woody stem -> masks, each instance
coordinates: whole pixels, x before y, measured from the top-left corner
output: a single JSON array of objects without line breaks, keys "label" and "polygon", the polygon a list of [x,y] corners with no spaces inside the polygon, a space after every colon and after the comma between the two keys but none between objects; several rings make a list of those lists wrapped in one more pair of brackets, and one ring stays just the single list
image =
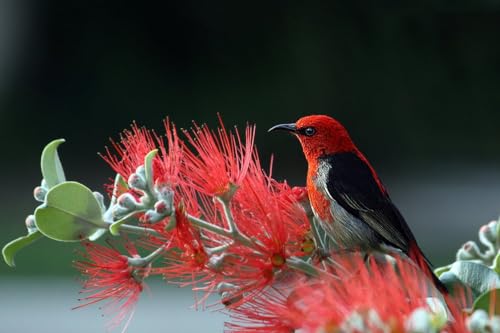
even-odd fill
[{"label": "woody stem", "polygon": [[250,248],[255,248],[256,244],[248,237],[242,233],[241,233],[234,220],[231,210],[230,205],[230,201],[222,198],[218,197],[218,201],[222,204],[226,221],[227,221],[229,227],[229,231],[232,236],[232,238],[236,240],[242,244]]},{"label": "woody stem", "polygon": [[151,263],[155,260],[159,258],[167,248],[166,244],[164,244],[154,251],[145,257],[139,258],[130,257],[128,258],[128,262],[131,266],[140,267],[144,267]]},{"label": "woody stem", "polygon": [[298,257],[293,256],[288,258],[287,257],[286,263],[289,268],[302,272],[310,276],[315,277],[323,276],[337,279],[339,278],[335,276],[330,273],[326,272],[325,270],[319,269],[311,264]]}]

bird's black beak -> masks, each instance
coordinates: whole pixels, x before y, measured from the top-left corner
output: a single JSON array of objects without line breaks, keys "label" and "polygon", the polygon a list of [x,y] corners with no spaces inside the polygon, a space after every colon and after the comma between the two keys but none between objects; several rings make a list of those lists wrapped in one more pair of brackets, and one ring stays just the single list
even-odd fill
[{"label": "bird's black beak", "polygon": [[295,133],[297,129],[296,125],[294,123],[291,123],[287,124],[282,124],[276,125],[272,127],[267,131],[270,132],[278,130],[283,130]]}]

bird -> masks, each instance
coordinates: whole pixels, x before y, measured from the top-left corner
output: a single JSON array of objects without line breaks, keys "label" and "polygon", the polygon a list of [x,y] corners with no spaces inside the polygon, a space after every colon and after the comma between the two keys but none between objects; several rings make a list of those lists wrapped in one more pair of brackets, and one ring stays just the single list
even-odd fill
[{"label": "bird", "polygon": [[368,160],[355,144],[344,126],[338,120],[326,115],[309,115],[299,119],[294,123],[279,124],[270,128],[269,132],[280,130],[290,132],[298,138],[308,165],[306,187],[314,217],[322,228],[334,242],[337,249],[349,251],[378,252],[386,253],[393,251],[402,252],[421,268],[424,273],[432,279],[439,290],[445,292],[446,288],[433,273],[430,263],[417,243],[416,239],[405,219],[390,197],[380,178]]}]

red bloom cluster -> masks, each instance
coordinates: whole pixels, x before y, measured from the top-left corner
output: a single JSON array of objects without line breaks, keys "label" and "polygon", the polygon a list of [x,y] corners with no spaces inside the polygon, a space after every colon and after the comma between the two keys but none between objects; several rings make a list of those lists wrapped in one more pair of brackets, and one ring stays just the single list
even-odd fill
[{"label": "red bloom cluster", "polygon": [[195,124],[192,132],[184,131],[189,143],[193,146],[194,151],[187,150],[186,155],[186,179],[192,187],[201,193],[220,196],[226,194],[230,189],[231,185],[239,185],[243,180],[252,162],[254,144],[255,126],[247,126],[245,133],[245,140],[244,142],[237,130],[233,133],[227,131],[224,126],[222,120],[219,115],[220,127],[215,134],[208,127]]},{"label": "red bloom cluster", "polygon": [[126,180],[135,172],[137,168],[144,163],[144,157],[151,151],[157,148],[157,141],[153,133],[149,130],[143,127],[139,127],[136,123],[133,123],[130,130],[125,130],[121,135],[121,140],[118,142],[111,140],[111,144],[116,152],[114,155],[108,147],[106,147],[106,154],[102,155],[103,159],[107,162],[116,173],[121,175]]},{"label": "red bloom cluster", "polygon": [[[234,321],[227,326],[231,332],[288,332],[298,329],[309,332],[338,330],[347,318],[355,312],[363,314],[371,309],[395,332],[404,332],[404,323],[416,308],[428,308],[426,301],[428,285],[427,277],[408,261],[398,259],[395,268],[389,264],[371,261],[367,265],[360,256],[335,257],[336,263],[330,272],[310,280],[288,268],[296,257],[312,255],[313,247],[309,230],[308,214],[302,204],[308,198],[304,188],[291,188],[285,183],[279,183],[263,170],[254,144],[255,126],[247,126],[243,139],[237,130],[227,131],[219,117],[221,127],[215,133],[204,126],[195,125],[191,131],[185,131],[186,143],[179,138],[175,127],[167,120],[165,124],[166,135],[162,137],[134,124],[131,130],[124,132],[120,143],[113,143],[117,156],[108,151],[104,158],[124,179],[133,176],[144,162],[144,158],[151,150],[158,149],[159,153],[153,159],[153,183],[156,191],[164,190],[173,192],[173,214],[166,213],[168,198],[164,193],[155,198],[150,192],[146,202],[156,199],[136,214],[140,217],[147,209],[152,210],[160,217],[153,221],[142,220],[142,226],[155,231],[135,242],[147,250],[162,249],[153,253],[160,258],[151,269],[130,267],[127,257],[122,256],[115,250],[87,243],[87,260],[75,264],[87,278],[83,290],[93,294],[83,299],[90,304],[110,298],[109,309],[118,311],[115,323],[127,315],[142,289],[144,278],[150,274],[161,274],[169,281],[209,293],[217,291],[222,294],[222,303],[227,306]],[[129,253],[133,258],[138,254],[133,247],[129,247]],[[460,332],[457,325],[447,331]],[[140,191],[132,192],[137,197]]]},{"label": "red bloom cluster", "polygon": [[[145,155],[156,148],[160,151],[153,159],[153,179],[156,186],[167,186],[174,194],[175,213],[154,224],[143,222],[144,226],[155,230],[157,235],[150,235],[136,243],[148,250],[164,247],[163,258],[148,273],[162,275],[168,280],[209,292],[220,290],[221,283],[232,288],[226,289],[224,301],[234,307],[245,302],[274,282],[276,273],[283,271],[290,256],[303,255],[302,246],[308,235],[309,225],[306,214],[298,201],[303,193],[275,181],[262,170],[258,155],[254,148],[255,126],[246,126],[244,140],[237,130],[227,131],[219,117],[221,127],[214,133],[206,127],[195,125],[191,132],[184,131],[187,143],[181,141],[175,128],[167,119],[165,123],[166,136],[161,137],[150,131],[134,124],[130,130],[124,132],[119,143],[112,142],[117,154],[113,155],[108,149],[104,158],[124,179],[133,176],[144,162]],[[93,284],[109,291],[108,286],[115,283],[115,289],[133,288],[123,280],[118,270],[107,272],[115,277],[108,281],[96,279]],[[222,234],[204,229],[190,223],[192,218],[202,219],[219,230],[223,230]],[[93,247],[96,257],[100,252],[103,257],[95,269],[102,269],[109,260],[108,253],[99,247],[97,253]],[[109,250],[120,259],[124,270],[127,264],[114,250]],[[164,229],[175,218],[175,228],[171,230]],[[97,295],[103,299],[115,295],[105,292]],[[234,239],[232,230],[238,232],[240,239]],[[79,264],[78,268],[86,270],[88,265]],[[131,191],[136,197],[141,194]]]},{"label": "red bloom cluster", "polygon": [[[271,287],[266,292],[235,309],[230,314],[234,322],[226,324],[230,332],[289,332],[300,329],[301,332],[325,332],[352,331],[343,326],[354,312],[360,315],[361,323],[367,332],[384,332],[379,325],[383,324],[391,332],[405,332],[406,321],[417,308],[430,309],[427,300],[430,283],[424,274],[414,264],[402,259],[397,259],[395,264],[378,262],[373,259],[367,264],[359,254],[347,257],[336,259],[338,265],[343,268],[337,278],[326,276],[310,280],[298,277],[291,283]],[[446,332],[467,332],[459,306],[448,299],[448,306],[452,319],[446,328]],[[378,316],[378,320],[374,319],[373,314],[373,310]]]},{"label": "red bloom cluster", "polygon": [[[78,308],[103,301],[109,301],[103,308],[106,314],[117,313],[110,323],[110,327],[114,327],[118,325],[125,319],[133,313],[133,309],[143,289],[143,280],[147,277],[149,268],[130,267],[127,256],[122,255],[118,250],[89,242],[83,242],[86,252],[82,253],[84,260],[75,262],[75,267],[80,270],[84,278],[82,294],[91,294],[79,300],[86,302],[76,307]],[[126,248],[130,256],[134,257],[138,257],[138,253],[133,244],[127,243]]]}]

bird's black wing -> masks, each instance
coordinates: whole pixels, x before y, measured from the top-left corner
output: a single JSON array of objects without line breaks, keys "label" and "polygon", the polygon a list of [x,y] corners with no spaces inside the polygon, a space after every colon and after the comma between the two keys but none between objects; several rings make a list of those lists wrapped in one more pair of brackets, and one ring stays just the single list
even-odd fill
[{"label": "bird's black wing", "polygon": [[391,200],[387,193],[379,186],[371,169],[361,158],[354,153],[337,153],[331,155],[325,156],[321,159],[329,166],[325,185],[327,193],[345,210],[365,223],[377,233],[381,237],[383,241],[408,253],[410,245],[416,240],[401,214]]}]

